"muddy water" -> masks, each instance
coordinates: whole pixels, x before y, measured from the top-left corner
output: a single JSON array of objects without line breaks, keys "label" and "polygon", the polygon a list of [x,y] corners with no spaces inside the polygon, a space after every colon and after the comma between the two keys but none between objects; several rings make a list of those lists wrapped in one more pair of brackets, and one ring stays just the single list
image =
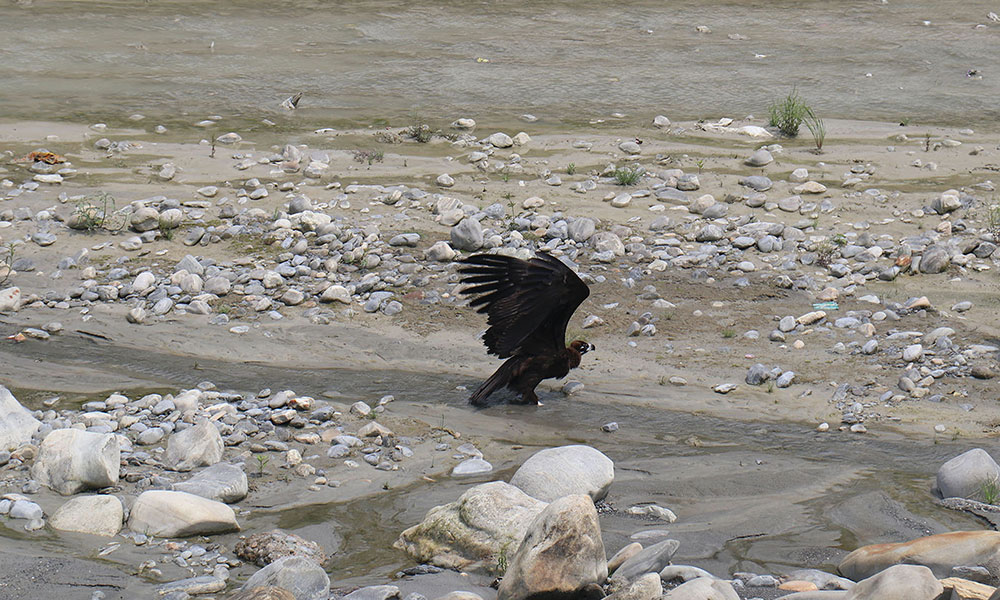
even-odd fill
[{"label": "muddy water", "polygon": [[[13,353],[34,364],[40,373],[71,369],[90,372],[94,381],[105,379],[110,392],[118,381],[136,381],[149,388],[189,386],[207,379],[222,387],[251,393],[262,387],[289,387],[307,395],[335,397],[344,403],[394,393],[393,414],[425,419],[440,413],[450,426],[465,431],[484,418],[498,418],[518,429],[536,432],[527,438],[500,432],[491,444],[533,447],[588,442],[616,460],[616,484],[609,499],[614,511],[601,517],[607,547],[612,551],[626,544],[637,531],[666,528],[683,543],[676,562],[696,564],[719,574],[738,571],[785,572],[805,565],[833,570],[845,553],[861,544],[893,540],[953,529],[982,528],[973,518],[936,507],[929,493],[935,467],[967,447],[951,438],[913,440],[887,431],[863,436],[814,433],[806,425],[717,418],[659,410],[650,405],[636,405],[626,389],[593,389],[569,400],[551,394],[543,408],[496,407],[479,414],[467,407],[457,385],[473,383],[445,374],[288,368],[187,357],[114,345],[69,333],[56,345],[30,341],[0,349],[0,360],[7,361]],[[430,507],[451,501],[476,481],[443,479],[433,482],[420,480],[349,501],[316,500],[308,491],[269,507],[256,508],[242,521],[248,532],[277,527],[293,531],[338,551],[328,566],[333,579],[345,585],[378,582],[410,562],[390,546],[401,530],[419,521]],[[622,512],[631,504],[655,501],[680,513],[681,520],[672,525],[630,517]],[[79,552],[71,538],[46,534],[44,552]],[[108,559],[126,569],[142,561],[126,544]],[[7,528],[0,532],[13,545],[37,553],[38,544]],[[15,391],[30,407],[48,394],[21,389]],[[509,477],[516,465],[509,462],[483,481]],[[614,434],[600,433],[600,424],[616,420],[622,428]]]},{"label": "muddy water", "polygon": [[[643,120],[656,113],[688,118],[765,113],[768,102],[796,87],[824,116],[977,126],[1000,114],[994,100],[1000,92],[1000,74],[991,68],[1000,50],[1000,26],[986,16],[996,6],[988,2],[887,1],[829,2],[706,2],[702,1],[602,3],[503,1],[417,3],[388,0],[335,3],[312,0],[290,3],[233,2],[26,0],[0,3],[0,115],[9,118],[52,118],[102,119],[114,123],[137,111],[167,123],[213,115],[279,118],[279,102],[297,91],[306,93],[295,122],[335,123],[421,117],[434,121],[465,114],[501,120],[530,111],[548,122],[585,122],[620,110]],[[980,70],[983,79],[967,77],[968,70]]]}]

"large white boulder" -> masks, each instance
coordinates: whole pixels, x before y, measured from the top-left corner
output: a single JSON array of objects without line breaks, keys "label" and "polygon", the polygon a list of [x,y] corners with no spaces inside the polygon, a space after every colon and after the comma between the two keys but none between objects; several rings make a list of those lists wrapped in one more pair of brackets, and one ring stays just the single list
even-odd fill
[{"label": "large white boulder", "polygon": [[49,521],[49,525],[53,528],[59,530],[86,533],[108,537],[116,535],[121,529],[124,517],[124,508],[120,499],[111,495],[86,495],[72,498],[61,506],[52,516]]},{"label": "large white boulder", "polygon": [[531,522],[547,504],[529,496],[519,489],[504,482],[496,481],[475,486],[467,490],[454,502],[432,508],[421,523],[405,530],[394,546],[404,550],[417,561],[460,570],[495,570],[500,555],[513,553]]},{"label": "large white boulder", "polygon": [[574,494],[587,494],[595,501],[602,499],[606,496],[614,478],[614,464],[612,460],[599,451],[589,446],[579,445],[571,445],[542,450],[530,457],[515,473],[509,482],[531,496],[548,503],[563,496]]},{"label": "large white boulder", "polygon": [[214,465],[222,459],[224,447],[224,443],[218,430],[212,422],[207,420],[202,420],[195,426],[172,434],[168,440],[165,461],[168,468],[178,471],[189,471],[197,467]]},{"label": "large white boulder", "polygon": [[186,481],[173,484],[172,488],[177,491],[182,491],[225,503],[232,503],[240,501],[248,495],[248,478],[242,468],[234,465],[223,463],[219,463],[205,469]]},{"label": "large white boulder", "polygon": [[47,435],[40,446],[38,455],[31,471],[33,478],[64,495],[71,495],[84,490],[101,488],[116,485],[119,479],[120,459],[120,449],[118,437],[114,434],[102,434],[75,429],[57,429]]},{"label": "large white boulder", "polygon": [[0,385],[0,450],[12,450],[31,441],[32,437],[40,427],[40,422],[32,416],[31,412],[21,405],[6,387]]},{"label": "large white boulder", "polygon": [[585,587],[604,584],[608,574],[606,556],[596,509],[591,498],[583,493],[561,497],[550,504],[533,520],[511,561],[498,590],[498,600],[520,600],[547,595],[560,596],[583,595]]},{"label": "large white boulder", "polygon": [[185,537],[195,535],[206,535],[240,530],[234,510],[222,503],[184,492],[177,491],[151,490],[142,493],[135,502],[131,510],[128,522],[129,527],[133,532],[160,537]]}]

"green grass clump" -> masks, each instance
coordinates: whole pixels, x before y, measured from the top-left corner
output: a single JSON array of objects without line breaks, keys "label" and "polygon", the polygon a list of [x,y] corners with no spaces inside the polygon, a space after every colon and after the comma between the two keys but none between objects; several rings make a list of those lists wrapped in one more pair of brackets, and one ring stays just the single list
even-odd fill
[{"label": "green grass clump", "polygon": [[623,186],[630,186],[638,183],[642,174],[642,170],[637,166],[632,167],[624,167],[616,168],[613,174],[613,176],[617,184]]},{"label": "green grass clump", "polygon": [[810,112],[810,108],[794,89],[784,100],[773,102],[768,109],[770,126],[777,127],[782,134],[788,137],[796,137],[800,127]]},{"label": "green grass clump", "polygon": [[807,107],[804,122],[812,136],[816,147],[816,154],[821,153],[826,134],[826,130],[824,121],[816,115],[810,107]]}]

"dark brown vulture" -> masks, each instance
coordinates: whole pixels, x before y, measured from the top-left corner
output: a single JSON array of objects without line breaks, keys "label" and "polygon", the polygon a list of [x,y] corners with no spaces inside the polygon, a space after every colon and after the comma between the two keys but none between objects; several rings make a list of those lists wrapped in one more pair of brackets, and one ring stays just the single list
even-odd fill
[{"label": "dark brown vulture", "polygon": [[469,304],[488,316],[488,328],[483,339],[489,353],[507,359],[470,397],[470,403],[483,407],[494,392],[505,387],[519,394],[519,404],[540,404],[534,389],[544,379],[565,377],[571,369],[579,366],[582,355],[595,347],[578,339],[566,346],[566,329],[571,316],[589,294],[588,286],[565,264],[548,253],[539,251],[534,259],[526,261],[504,255],[482,254],[474,255],[463,260],[461,283],[470,284],[459,293],[474,297]]}]

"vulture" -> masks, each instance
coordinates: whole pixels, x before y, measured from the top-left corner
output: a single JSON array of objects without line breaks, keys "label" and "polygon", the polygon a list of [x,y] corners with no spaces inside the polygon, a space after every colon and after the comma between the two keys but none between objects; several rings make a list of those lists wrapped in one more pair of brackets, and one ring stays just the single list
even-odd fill
[{"label": "vulture", "polygon": [[544,251],[539,251],[535,258],[527,261],[498,254],[477,254],[464,259],[460,268],[461,282],[468,285],[459,292],[472,297],[471,306],[488,315],[488,328],[482,339],[490,354],[507,359],[470,397],[470,403],[477,406],[485,406],[489,397],[501,388],[508,388],[518,395],[517,404],[540,404],[534,388],[544,379],[565,377],[571,369],[580,365],[582,355],[596,347],[586,341],[575,340],[566,346],[566,329],[571,316],[589,294],[589,288],[566,264]]}]

